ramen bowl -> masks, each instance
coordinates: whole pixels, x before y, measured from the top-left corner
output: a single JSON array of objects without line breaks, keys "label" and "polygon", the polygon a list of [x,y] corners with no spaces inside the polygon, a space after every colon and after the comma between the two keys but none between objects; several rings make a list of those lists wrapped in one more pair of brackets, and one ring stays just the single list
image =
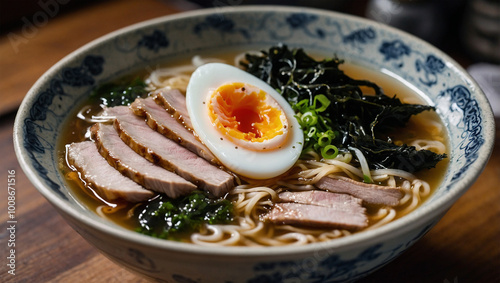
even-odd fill
[{"label": "ramen bowl", "polygon": [[[493,147],[494,121],[490,105],[478,86],[458,64],[433,46],[401,31],[364,19],[323,10],[301,8],[264,6],[245,6],[202,10],[168,16],[130,26],[93,41],[65,57],[44,74],[34,85],[26,96],[16,117],[14,129],[15,150],[23,170],[37,189],[78,233],[111,260],[128,269],[143,276],[168,282],[331,282],[360,279],[393,260],[428,232],[455,202],[475,181],[486,164]],[[96,85],[128,73],[140,66],[146,68],[179,56],[207,52],[230,47],[241,49],[265,48],[280,43],[320,54],[333,55],[368,68],[390,73],[416,91],[429,104],[434,105],[448,132],[449,146],[449,164],[441,183],[429,199],[413,212],[381,227],[333,240],[300,246],[256,247],[209,247],[158,239],[131,231],[100,217],[80,202],[71,191],[60,171],[57,146],[65,121],[88,96]]]}]

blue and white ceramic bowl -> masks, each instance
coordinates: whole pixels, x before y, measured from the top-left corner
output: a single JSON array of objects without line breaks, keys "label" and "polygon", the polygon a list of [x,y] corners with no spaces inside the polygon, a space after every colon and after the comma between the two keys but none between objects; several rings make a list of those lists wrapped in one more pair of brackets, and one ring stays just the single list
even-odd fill
[{"label": "blue and white ceramic bowl", "polygon": [[[494,120],[488,101],[477,85],[459,65],[440,51],[426,43],[405,33],[367,20],[327,11],[300,8],[247,6],[202,10],[159,18],[122,29],[90,43],[64,58],[44,74],[35,84],[24,99],[15,121],[14,133],[15,149],[22,168],[35,186],[75,230],[112,260],[125,267],[142,275],[172,282],[327,282],[351,280],[365,276],[394,259],[419,239],[435,225],[455,201],[471,186],[483,169],[492,150],[494,131]],[[256,46],[267,47],[282,42],[293,47],[303,47],[306,51],[324,54],[335,54],[341,58],[374,69],[385,69],[395,74],[419,91],[425,100],[436,107],[448,130],[450,143],[450,163],[442,184],[427,202],[410,214],[383,227],[327,242],[297,247],[273,247],[261,248],[243,247],[211,248],[156,239],[129,231],[101,218],[81,205],[69,191],[58,169],[56,146],[63,124],[69,114],[85,99],[96,84],[109,80],[141,65],[153,65],[159,60],[164,61],[181,55],[231,46],[237,47]]]}]

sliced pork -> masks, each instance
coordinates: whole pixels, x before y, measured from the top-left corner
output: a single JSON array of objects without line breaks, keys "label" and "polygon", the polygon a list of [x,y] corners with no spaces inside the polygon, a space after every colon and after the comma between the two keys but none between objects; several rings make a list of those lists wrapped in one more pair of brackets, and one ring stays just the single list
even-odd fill
[{"label": "sliced pork", "polygon": [[195,153],[199,156],[212,163],[217,164],[217,158],[210,152],[208,148],[204,145],[194,136],[192,132],[188,130],[161,106],[155,103],[152,96],[145,99],[138,98],[130,105],[135,114],[145,118],[148,125],[153,129],[159,132],[172,140],[176,141],[184,147]]},{"label": "sliced pork", "polygon": [[287,202],[285,203],[276,203],[266,217],[268,220],[278,224],[287,224],[321,228],[332,229],[345,229],[353,231],[365,228],[368,224],[367,216],[365,214],[353,213],[346,211],[338,210],[334,208],[322,206],[302,204],[298,203]]},{"label": "sliced pork", "polygon": [[234,177],[228,173],[220,169],[173,141],[152,129],[145,123],[144,119],[134,114],[130,108],[122,106],[105,109],[105,115],[111,116],[115,116],[114,125],[119,133],[122,140],[135,151],[150,161],[163,167],[168,170],[172,171],[196,185],[201,189],[206,190],[219,197],[222,196],[234,187]]},{"label": "sliced pork", "polygon": [[197,188],[194,184],[167,170],[150,162],[138,154],[122,141],[119,135],[112,125],[97,123],[91,129],[92,135],[101,154],[108,162],[112,166],[123,174],[147,189],[157,192],[163,193],[172,198],[176,198],[182,195],[185,195]]},{"label": "sliced pork", "polygon": [[130,202],[137,202],[144,201],[154,196],[153,192],[144,188],[130,179],[124,176],[107,162],[100,154],[94,142],[88,141],[73,143],[67,146],[67,154],[69,163],[81,174],[81,178],[92,185],[92,188],[96,190],[99,195],[105,199],[111,201],[117,199],[123,199]]},{"label": "sliced pork", "polygon": [[162,106],[175,118],[179,120],[187,129],[191,131],[193,130],[191,119],[190,119],[186,105],[186,98],[178,89],[172,89],[164,88],[159,90],[153,95],[155,102]]},{"label": "sliced pork", "polygon": [[362,205],[362,200],[347,194],[340,194],[317,190],[310,190],[312,191],[289,192],[283,192],[278,195],[280,202],[293,202],[297,203],[321,206],[333,208],[337,210],[349,212],[356,214],[360,213],[365,215],[366,209]]},{"label": "sliced pork", "polygon": [[389,187],[355,181],[347,178],[337,178],[323,177],[314,185],[318,188],[332,192],[339,193],[343,193],[351,195],[361,199],[368,204],[373,204],[395,206],[399,204],[399,200],[403,197],[403,193],[400,188],[394,187]]}]

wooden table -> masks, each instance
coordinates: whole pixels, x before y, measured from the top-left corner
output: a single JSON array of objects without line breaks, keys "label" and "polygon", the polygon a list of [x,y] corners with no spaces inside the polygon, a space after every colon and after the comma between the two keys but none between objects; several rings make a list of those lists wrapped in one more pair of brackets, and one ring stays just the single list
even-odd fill
[{"label": "wooden table", "polygon": [[[14,154],[12,140],[12,126],[18,105],[32,84],[51,66],[64,56],[87,42],[116,29],[150,18],[178,12],[187,8],[180,1],[134,0],[116,1],[95,1],[87,5],[77,7],[48,18],[44,25],[41,17],[30,32],[23,26],[0,35],[0,93],[1,97],[0,112],[0,178],[2,185],[0,192],[0,282],[145,282],[145,280],[117,266],[102,255],[69,227],[53,208],[34,188],[23,173]],[[470,189],[449,211],[438,225],[399,258],[360,282],[500,282],[500,129],[496,128],[496,146],[492,156],[483,173]],[[16,253],[16,276],[8,274],[7,262],[9,233],[8,226],[7,182],[10,170],[15,170],[16,204],[15,216],[18,221],[15,233]],[[465,66],[473,61],[455,49],[450,49],[449,53]]]}]

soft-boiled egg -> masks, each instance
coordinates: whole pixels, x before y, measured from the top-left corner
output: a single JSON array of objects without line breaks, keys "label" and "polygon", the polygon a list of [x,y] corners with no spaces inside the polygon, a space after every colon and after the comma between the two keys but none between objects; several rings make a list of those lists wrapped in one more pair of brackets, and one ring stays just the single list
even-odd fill
[{"label": "soft-boiled egg", "polygon": [[196,69],[189,82],[186,93],[186,101],[188,112],[192,121],[194,131],[202,142],[207,146],[223,165],[234,172],[243,176],[255,179],[263,179],[275,177],[289,170],[299,158],[303,143],[303,134],[297,121],[293,110],[286,100],[275,90],[265,82],[250,74],[236,67],[220,63],[209,63]]}]

